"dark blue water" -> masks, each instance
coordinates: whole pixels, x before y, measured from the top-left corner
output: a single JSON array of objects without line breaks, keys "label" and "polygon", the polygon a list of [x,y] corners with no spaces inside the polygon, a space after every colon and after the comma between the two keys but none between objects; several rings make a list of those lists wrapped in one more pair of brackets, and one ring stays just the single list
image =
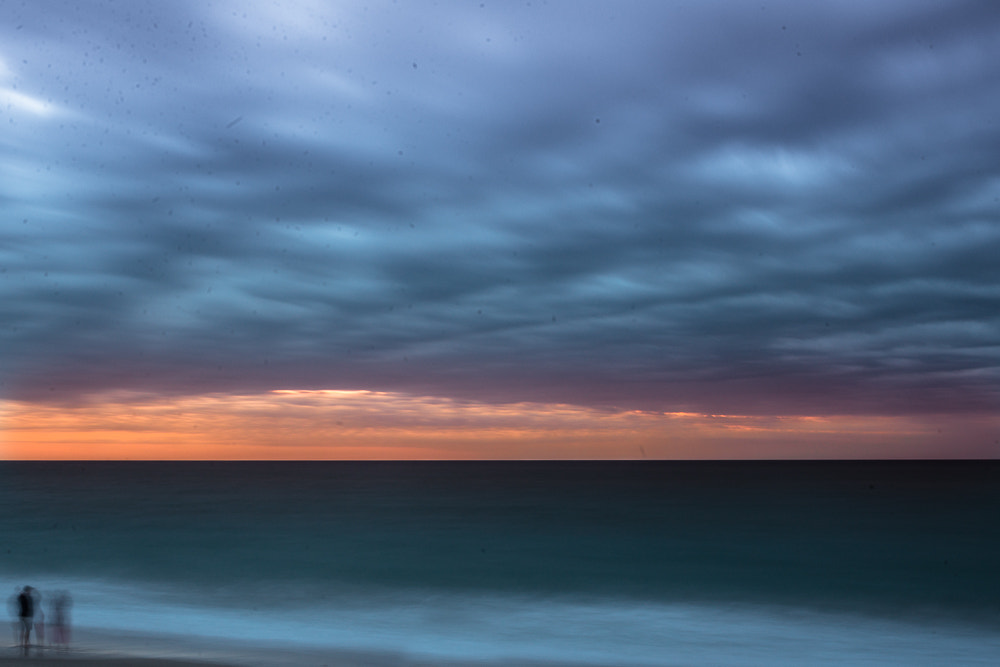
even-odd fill
[{"label": "dark blue water", "polygon": [[724,664],[768,664],[768,659],[817,660],[816,645],[833,661],[898,652],[919,644],[928,664],[945,664],[960,648],[966,661],[995,653],[1000,625],[1000,466],[994,462],[755,462],[41,463],[0,463],[0,583],[73,588],[78,624],[283,639],[290,623],[299,641],[464,658],[510,657],[610,664],[673,664],[678,660]]}]

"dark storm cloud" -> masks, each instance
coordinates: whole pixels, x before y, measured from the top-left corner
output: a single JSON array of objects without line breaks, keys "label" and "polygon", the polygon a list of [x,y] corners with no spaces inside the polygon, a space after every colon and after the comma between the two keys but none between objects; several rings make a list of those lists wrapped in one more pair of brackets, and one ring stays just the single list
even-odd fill
[{"label": "dark storm cloud", "polygon": [[4,393],[35,398],[118,388],[187,392],[316,387],[400,390],[492,400],[544,400],[726,412],[893,412],[990,410],[998,406],[1000,339],[1000,91],[994,84],[1000,59],[1000,16],[991,3],[856,3],[819,8],[798,3],[568,4],[445,3],[444,7],[297,3],[275,8],[223,3],[5,4],[0,76],[2,114],[0,269]]}]

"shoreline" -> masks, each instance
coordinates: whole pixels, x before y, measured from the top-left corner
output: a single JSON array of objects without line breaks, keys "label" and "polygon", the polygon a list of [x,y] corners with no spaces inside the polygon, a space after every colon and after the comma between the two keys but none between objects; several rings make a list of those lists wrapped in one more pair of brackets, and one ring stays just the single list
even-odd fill
[{"label": "shoreline", "polygon": [[[73,627],[73,641],[68,648],[32,645],[27,656],[22,655],[22,648],[9,643],[0,650],[0,667],[56,667],[70,665],[77,667],[98,667],[102,665],[148,667],[288,667],[306,665],[324,665],[329,667],[428,667],[441,661],[422,661],[390,653],[366,652],[287,645],[258,644],[206,637],[168,634],[154,634]],[[451,663],[456,667],[461,667],[463,663]]]},{"label": "shoreline", "polygon": [[12,667],[57,667],[70,663],[77,667],[99,667],[103,665],[145,667],[238,667],[237,665],[212,662],[197,662],[184,660],[130,656],[110,656],[98,657],[66,653],[51,657],[47,656],[21,656],[17,657],[5,656],[0,657],[0,665]]},{"label": "shoreline", "polygon": [[237,641],[229,639],[159,633],[144,633],[73,627],[73,641],[67,649],[50,646],[32,646],[27,657],[21,655],[21,647],[8,643],[0,648],[0,667],[99,667],[103,665],[145,667],[300,667],[304,665],[320,667],[500,667],[515,664],[519,667],[577,667],[576,663],[562,661],[489,659],[481,660],[443,659],[436,657],[422,657],[389,651],[341,649],[290,644],[286,645]]}]

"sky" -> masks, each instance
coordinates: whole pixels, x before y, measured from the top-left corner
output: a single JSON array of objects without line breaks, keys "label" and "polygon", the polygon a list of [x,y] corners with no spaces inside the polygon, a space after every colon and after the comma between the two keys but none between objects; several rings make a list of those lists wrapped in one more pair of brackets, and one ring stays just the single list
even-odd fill
[{"label": "sky", "polygon": [[994,458],[1000,456],[1000,10],[992,1],[694,2],[516,1],[368,2],[74,2],[0,2],[0,458]]}]

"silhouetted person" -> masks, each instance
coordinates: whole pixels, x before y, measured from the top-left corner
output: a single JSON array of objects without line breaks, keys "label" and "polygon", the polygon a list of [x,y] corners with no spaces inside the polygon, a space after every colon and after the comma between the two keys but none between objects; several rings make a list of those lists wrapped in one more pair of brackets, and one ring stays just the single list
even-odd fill
[{"label": "silhouetted person", "polygon": [[34,609],[35,613],[33,627],[34,625],[35,639],[36,645],[40,647],[46,646],[45,621],[45,616],[42,604],[42,596],[37,589],[32,589],[32,595],[34,602]]},{"label": "silhouetted person", "polygon": [[30,639],[30,635],[33,624],[35,608],[35,603],[30,586],[24,586],[17,599],[18,605],[18,614],[20,622],[20,644],[23,650],[23,654],[27,656],[29,651]]},{"label": "silhouetted person", "polygon": [[67,649],[70,642],[70,609],[72,605],[72,601],[68,592],[64,591],[59,591],[54,598],[51,607],[51,617],[50,625],[52,641],[59,649]]},{"label": "silhouetted person", "polygon": [[14,644],[19,646],[21,633],[20,631],[19,606],[18,598],[22,589],[16,586],[14,593],[8,599],[8,611],[11,623]]}]

